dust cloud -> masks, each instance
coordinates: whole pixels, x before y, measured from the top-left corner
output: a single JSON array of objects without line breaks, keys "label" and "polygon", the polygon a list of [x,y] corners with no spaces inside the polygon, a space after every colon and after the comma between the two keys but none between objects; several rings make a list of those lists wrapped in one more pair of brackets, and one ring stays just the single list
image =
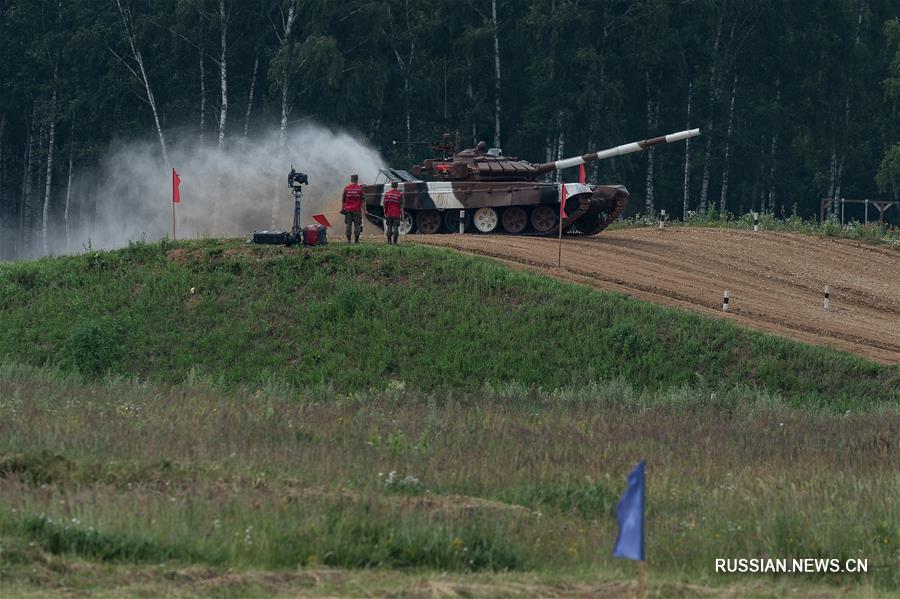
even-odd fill
[{"label": "dust cloud", "polygon": [[[341,191],[352,173],[359,174],[361,182],[373,182],[383,161],[375,149],[348,133],[309,123],[289,133],[283,149],[278,128],[254,138],[227,138],[222,152],[214,144],[180,143],[168,148],[170,160],[180,176],[181,203],[177,205],[177,238],[218,237],[248,237],[256,229],[290,229],[293,219],[293,198],[287,184],[287,176],[291,166],[309,175],[309,185],[305,186],[301,216],[305,224],[313,222],[312,214],[339,212]],[[150,139],[142,142],[117,143],[112,146],[96,172],[90,173],[91,183],[79,182],[72,186],[91,196],[93,212],[69,236],[68,250],[122,247],[132,240],[154,241],[172,235],[172,192],[171,171],[163,167],[158,143]],[[327,214],[333,225],[341,218],[339,214]]]}]

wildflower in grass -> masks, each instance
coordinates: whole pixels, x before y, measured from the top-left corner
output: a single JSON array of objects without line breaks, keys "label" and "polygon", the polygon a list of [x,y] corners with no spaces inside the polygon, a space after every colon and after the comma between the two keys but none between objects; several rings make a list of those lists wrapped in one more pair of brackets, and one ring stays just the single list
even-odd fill
[{"label": "wildflower in grass", "polygon": [[408,474],[404,477],[400,477],[396,470],[391,470],[386,477],[380,471],[379,478],[383,479],[383,483],[386,489],[398,492],[404,492],[411,493],[421,491],[423,486],[421,482],[417,477]]}]

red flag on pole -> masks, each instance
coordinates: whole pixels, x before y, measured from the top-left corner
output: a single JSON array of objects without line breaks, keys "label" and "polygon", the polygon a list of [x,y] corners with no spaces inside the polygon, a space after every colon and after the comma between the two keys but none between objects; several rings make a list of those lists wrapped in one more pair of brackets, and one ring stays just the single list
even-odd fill
[{"label": "red flag on pole", "polygon": [[180,203],[180,188],[179,190],[180,182],[180,178],[178,174],[173,167],[172,173],[172,177],[173,191],[172,200],[174,204]]},{"label": "red flag on pole", "polygon": [[584,165],[583,162],[580,166],[579,173],[579,183],[584,184],[586,183],[586,174]]},{"label": "red flag on pole", "polygon": [[565,183],[561,183],[560,200],[560,217],[561,221],[566,219],[567,215],[565,211],[565,205],[567,197],[567,192],[566,188]]},{"label": "red flag on pole", "polygon": [[324,214],[317,214],[312,217],[316,222],[330,229],[332,226]]}]

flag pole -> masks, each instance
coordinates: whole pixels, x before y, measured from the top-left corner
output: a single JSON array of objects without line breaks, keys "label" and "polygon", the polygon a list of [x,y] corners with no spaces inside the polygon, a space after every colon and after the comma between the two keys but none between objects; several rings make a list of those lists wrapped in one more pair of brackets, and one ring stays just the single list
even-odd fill
[{"label": "flag pole", "polygon": [[645,595],[646,585],[646,566],[644,560],[640,560],[638,563],[638,572],[639,576],[638,585],[638,599],[644,599]]},{"label": "flag pole", "polygon": [[563,219],[560,214],[559,222],[558,243],[558,267],[562,268],[561,267],[561,246],[563,226]]},{"label": "flag pole", "polygon": [[179,191],[180,180],[176,170],[172,167],[172,199],[171,197],[172,205],[172,240],[176,241],[176,204],[180,202],[180,189]]}]

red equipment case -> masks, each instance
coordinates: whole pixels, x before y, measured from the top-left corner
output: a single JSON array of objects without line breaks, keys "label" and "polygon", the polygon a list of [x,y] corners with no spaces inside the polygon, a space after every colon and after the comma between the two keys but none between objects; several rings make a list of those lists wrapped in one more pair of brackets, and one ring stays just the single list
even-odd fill
[{"label": "red equipment case", "polygon": [[303,244],[308,246],[323,245],[327,243],[327,236],[326,229],[324,226],[317,224],[310,224],[303,229]]}]

